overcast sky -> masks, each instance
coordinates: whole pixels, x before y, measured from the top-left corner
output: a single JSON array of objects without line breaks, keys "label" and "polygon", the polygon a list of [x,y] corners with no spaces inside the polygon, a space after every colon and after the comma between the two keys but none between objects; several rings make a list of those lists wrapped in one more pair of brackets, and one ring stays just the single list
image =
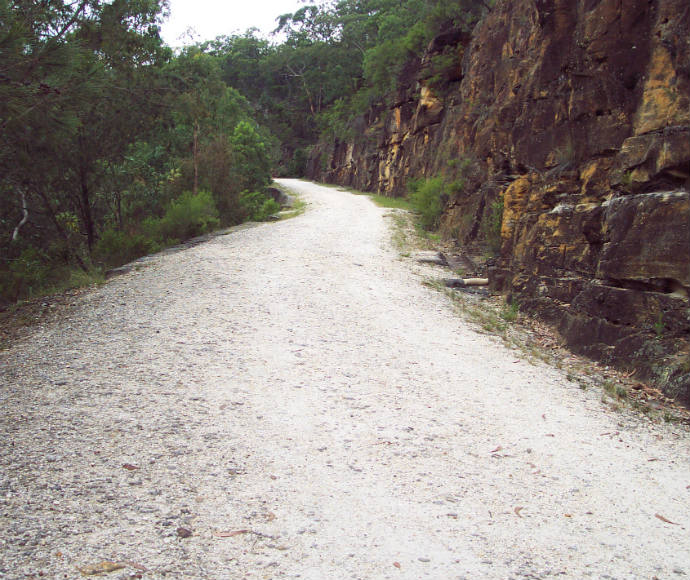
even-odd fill
[{"label": "overcast sky", "polygon": [[[276,27],[276,18],[283,14],[293,12],[303,4],[297,0],[170,0],[170,17],[162,26],[162,36],[166,44],[174,47],[212,39],[220,35],[230,35],[234,33],[242,33],[250,27],[256,27],[266,35]],[[191,38],[185,33],[190,27],[197,35]]]}]

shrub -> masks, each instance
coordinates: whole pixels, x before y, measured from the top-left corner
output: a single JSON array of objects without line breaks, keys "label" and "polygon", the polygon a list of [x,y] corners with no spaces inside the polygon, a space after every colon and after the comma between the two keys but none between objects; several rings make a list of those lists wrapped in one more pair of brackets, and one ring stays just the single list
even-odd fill
[{"label": "shrub", "polygon": [[29,297],[41,291],[48,283],[48,278],[50,274],[50,270],[45,253],[31,246],[24,249],[15,260],[10,261],[7,271],[2,273],[0,280],[0,296],[4,300],[14,302],[25,296]]},{"label": "shrub", "polygon": [[280,205],[273,199],[260,192],[252,191],[245,191],[240,194],[240,202],[246,213],[247,219],[254,221],[266,221],[272,215],[277,213],[280,209]]},{"label": "shrub", "polygon": [[131,234],[122,231],[109,228],[102,233],[99,240],[96,245],[94,255],[96,259],[107,267],[115,267],[127,263],[147,254],[157,251],[158,247],[153,236],[139,233]]},{"label": "shrub", "polygon": [[507,322],[514,322],[518,319],[519,306],[516,300],[512,300],[514,301],[505,304],[500,313],[500,317]]},{"label": "shrub", "polygon": [[264,140],[254,126],[246,121],[241,121],[235,128],[230,140],[233,158],[232,177],[237,185],[236,191],[249,190],[270,184],[271,178],[271,163]]},{"label": "shrub", "polygon": [[436,177],[418,181],[411,182],[411,188],[410,201],[414,209],[419,215],[420,225],[427,230],[432,230],[438,227],[443,208],[442,197],[445,189],[443,177]]},{"label": "shrub", "polygon": [[207,191],[200,191],[196,196],[187,191],[171,202],[166,210],[165,214],[159,223],[159,233],[163,240],[175,240],[180,241],[197,236],[212,230],[220,225],[219,215],[212,194]]},{"label": "shrub", "polygon": [[482,228],[488,245],[491,251],[495,255],[499,255],[502,243],[501,232],[504,207],[503,197],[501,196],[490,204],[488,213],[485,216]]}]

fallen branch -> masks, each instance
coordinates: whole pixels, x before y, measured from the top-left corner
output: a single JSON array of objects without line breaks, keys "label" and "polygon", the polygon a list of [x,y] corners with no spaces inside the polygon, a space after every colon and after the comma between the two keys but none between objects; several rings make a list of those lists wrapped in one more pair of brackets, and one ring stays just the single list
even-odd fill
[{"label": "fallen branch", "polygon": [[452,288],[459,287],[482,286],[487,286],[489,282],[487,278],[467,278],[463,279],[453,278],[444,279],[444,283],[446,287]]},{"label": "fallen branch", "polygon": [[23,216],[21,220],[15,227],[12,236],[12,242],[15,242],[19,237],[20,229],[25,225],[28,220],[29,214],[26,198],[25,192],[21,191],[22,204],[22,208]]}]

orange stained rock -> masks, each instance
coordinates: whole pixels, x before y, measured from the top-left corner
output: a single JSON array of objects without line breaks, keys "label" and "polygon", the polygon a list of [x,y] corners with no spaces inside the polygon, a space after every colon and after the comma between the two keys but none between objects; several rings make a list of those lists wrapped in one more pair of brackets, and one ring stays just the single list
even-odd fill
[{"label": "orange stained rock", "polygon": [[670,52],[662,45],[657,45],[653,51],[650,61],[641,104],[635,120],[635,134],[639,135],[669,126],[686,124],[690,122],[690,110],[687,105],[687,96],[683,97],[678,91],[678,86],[676,82],[676,73]]}]

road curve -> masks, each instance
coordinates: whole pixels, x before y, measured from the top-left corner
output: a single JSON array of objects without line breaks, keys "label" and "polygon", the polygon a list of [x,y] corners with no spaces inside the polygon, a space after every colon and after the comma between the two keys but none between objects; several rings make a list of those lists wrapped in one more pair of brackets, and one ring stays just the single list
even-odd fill
[{"label": "road curve", "polygon": [[581,391],[558,370],[525,362],[520,355],[458,320],[444,297],[426,288],[390,245],[386,213],[364,197],[299,181],[282,180],[310,205],[298,218],[237,231],[186,250],[158,256],[86,295],[64,320],[32,330],[31,335],[0,355],[0,578],[75,578],[109,568],[111,578],[477,579],[534,578],[675,578],[690,574],[690,435],[683,427],[653,423],[607,409],[593,391]]}]

